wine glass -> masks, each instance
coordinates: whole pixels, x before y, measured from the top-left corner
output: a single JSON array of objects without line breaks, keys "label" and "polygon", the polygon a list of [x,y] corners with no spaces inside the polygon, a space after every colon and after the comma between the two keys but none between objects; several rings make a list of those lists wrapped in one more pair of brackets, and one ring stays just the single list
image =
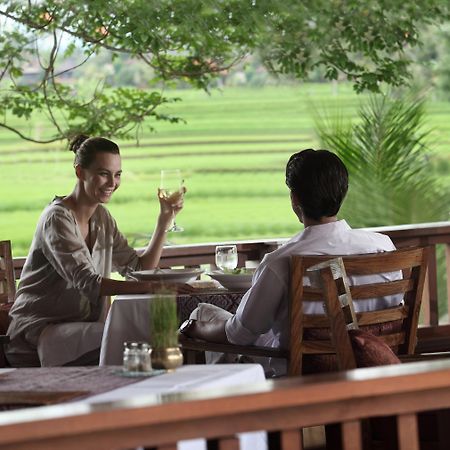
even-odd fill
[{"label": "wine glass", "polygon": [[215,258],[216,266],[223,271],[230,271],[236,268],[238,264],[238,256],[237,249],[236,245],[222,245],[220,246],[216,246],[215,254]]},{"label": "wine glass", "polygon": [[[169,170],[161,170],[161,176],[160,187],[161,193],[165,199],[166,199],[171,203],[176,203],[183,195],[183,184],[184,180],[182,178],[180,169],[171,169]],[[175,215],[172,224],[167,231],[178,232],[184,231],[184,228],[176,224]]]}]

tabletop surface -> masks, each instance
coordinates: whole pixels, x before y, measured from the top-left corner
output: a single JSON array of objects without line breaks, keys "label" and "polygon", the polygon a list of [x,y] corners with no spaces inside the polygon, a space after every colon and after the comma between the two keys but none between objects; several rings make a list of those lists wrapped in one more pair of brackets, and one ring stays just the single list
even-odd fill
[{"label": "tabletop surface", "polygon": [[[5,412],[0,412],[0,424],[9,422],[8,417],[9,409],[23,408],[27,406],[44,406],[52,403],[65,404],[69,401],[72,410],[76,411],[76,405],[90,405],[107,404],[113,407],[115,402],[146,398],[155,404],[165,401],[162,396],[176,393],[202,391],[229,386],[250,385],[265,381],[264,373],[262,367],[257,364],[218,364],[216,365],[184,365],[172,372],[157,371],[157,375],[135,378],[131,378],[123,375],[121,366],[96,367],[61,367],[0,369],[0,400],[3,394],[18,392],[22,399],[24,395],[33,398],[36,394],[78,392],[77,398],[71,397],[61,401],[43,401],[41,405],[35,403],[16,405],[12,402],[13,408],[8,408],[5,402],[0,407]],[[34,408],[27,408],[17,412],[24,413],[23,419],[31,419],[36,416]],[[31,415],[25,412],[31,410]]]},{"label": "tabletop surface", "polygon": [[[0,370],[0,395],[2,389],[16,389],[23,382],[22,389],[30,395],[39,390],[55,392],[61,390],[88,389],[90,394],[49,406],[33,407],[0,412],[0,436],[4,435],[5,428],[17,427],[32,430],[33,422],[37,422],[36,436],[40,434],[39,420],[59,420],[64,417],[69,418],[83,417],[87,414],[103,410],[112,411],[123,408],[140,408],[144,406],[153,406],[180,401],[180,396],[187,395],[224,395],[231,387],[246,386],[254,386],[265,381],[262,366],[255,364],[225,364],[221,365],[183,365],[173,372],[145,378],[126,378],[118,374],[122,367],[61,367],[26,369]],[[238,435],[242,450],[267,450],[266,432],[252,432]],[[205,450],[207,446],[204,439],[197,438],[178,442],[177,450]]]}]

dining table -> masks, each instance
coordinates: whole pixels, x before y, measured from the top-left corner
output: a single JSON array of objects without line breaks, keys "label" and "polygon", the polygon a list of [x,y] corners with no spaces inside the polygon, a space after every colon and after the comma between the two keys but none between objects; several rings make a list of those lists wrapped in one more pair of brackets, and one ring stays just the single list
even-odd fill
[{"label": "dining table", "polygon": [[[152,294],[135,294],[131,295],[117,295],[112,303],[107,316],[104,328],[100,353],[100,365],[115,365],[122,364],[124,342],[139,341],[151,343],[150,328],[150,304],[156,296]],[[198,289],[189,294],[183,294],[177,295],[177,309],[180,325],[200,303],[209,303],[222,308],[234,314],[246,290],[232,291],[220,288],[206,290]]]},{"label": "dining table", "polygon": [[[184,365],[171,372],[159,371],[133,376],[123,371],[121,366],[93,367],[60,367],[0,369],[0,434],[2,426],[18,422],[26,426],[27,422],[40,418],[57,416],[58,412],[66,414],[68,408],[71,414],[85,414],[88,409],[105,409],[121,406],[139,407],[145,403],[156,404],[171,400],[171,394],[215,391],[225,389],[232,386],[249,385],[265,381],[263,369],[259,364],[218,364],[216,365]],[[243,450],[267,450],[267,436],[264,431],[238,434]],[[178,450],[206,450],[206,441],[201,438],[178,443]]]}]

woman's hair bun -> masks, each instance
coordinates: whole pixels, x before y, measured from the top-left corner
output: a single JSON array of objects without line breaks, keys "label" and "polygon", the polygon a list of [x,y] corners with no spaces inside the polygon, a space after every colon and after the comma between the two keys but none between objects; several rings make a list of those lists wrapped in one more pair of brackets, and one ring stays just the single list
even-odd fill
[{"label": "woman's hair bun", "polygon": [[83,134],[79,134],[72,139],[69,146],[70,151],[76,153],[83,143],[85,141],[90,137],[88,136]]}]

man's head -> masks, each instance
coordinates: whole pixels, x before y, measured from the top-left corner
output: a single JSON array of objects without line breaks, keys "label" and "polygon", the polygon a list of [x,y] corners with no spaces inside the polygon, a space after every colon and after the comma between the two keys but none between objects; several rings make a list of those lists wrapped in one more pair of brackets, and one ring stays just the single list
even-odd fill
[{"label": "man's head", "polygon": [[[291,196],[294,209],[297,215],[304,216],[317,221],[327,217],[332,217],[337,214],[348,190],[348,171],[339,157],[327,150],[319,150],[307,149],[291,155],[286,167],[286,183],[291,191]],[[296,209],[301,208],[301,213]]]}]

